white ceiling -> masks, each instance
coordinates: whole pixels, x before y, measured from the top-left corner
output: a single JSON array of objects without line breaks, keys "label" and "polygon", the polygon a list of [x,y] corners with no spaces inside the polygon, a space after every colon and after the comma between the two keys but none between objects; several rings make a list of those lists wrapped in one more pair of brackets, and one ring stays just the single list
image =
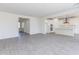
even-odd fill
[{"label": "white ceiling", "polygon": [[0,11],[3,11],[13,13],[24,15],[28,16],[32,16],[39,17],[51,15],[57,13],[67,10],[71,8],[72,8],[73,4],[74,3],[0,3]]}]

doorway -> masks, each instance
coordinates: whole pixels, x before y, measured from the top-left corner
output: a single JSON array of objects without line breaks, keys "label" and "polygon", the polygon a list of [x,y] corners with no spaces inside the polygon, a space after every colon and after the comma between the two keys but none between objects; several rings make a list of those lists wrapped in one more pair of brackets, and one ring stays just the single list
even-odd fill
[{"label": "doorway", "polygon": [[54,20],[46,20],[46,25],[45,23],[46,27],[46,33],[53,33],[54,32],[53,21]]},{"label": "doorway", "polygon": [[20,35],[24,35],[29,34],[30,30],[29,32],[30,29],[30,25],[29,20],[28,18],[19,17],[18,26],[18,31]]}]

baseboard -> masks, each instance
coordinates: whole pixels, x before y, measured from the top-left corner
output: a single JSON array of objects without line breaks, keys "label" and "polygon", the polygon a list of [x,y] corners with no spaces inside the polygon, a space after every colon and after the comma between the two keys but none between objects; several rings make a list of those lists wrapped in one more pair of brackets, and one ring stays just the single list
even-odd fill
[{"label": "baseboard", "polygon": [[6,35],[2,35],[0,36],[0,40],[5,39],[12,38],[19,37],[19,35],[17,34],[8,34]]},{"label": "baseboard", "polygon": [[79,35],[79,33],[74,33],[74,35]]},{"label": "baseboard", "polygon": [[41,34],[43,33],[30,33],[32,34],[28,34],[31,35]]}]

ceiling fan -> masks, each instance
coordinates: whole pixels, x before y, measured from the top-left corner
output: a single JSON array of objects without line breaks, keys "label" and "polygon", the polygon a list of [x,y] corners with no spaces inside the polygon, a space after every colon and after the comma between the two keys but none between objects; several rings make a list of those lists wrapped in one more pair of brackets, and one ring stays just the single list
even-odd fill
[{"label": "ceiling fan", "polygon": [[78,17],[76,16],[67,16],[63,17],[59,17],[58,19],[60,20],[64,20],[64,24],[65,24],[69,23],[69,19]]},{"label": "ceiling fan", "polygon": [[66,16],[64,19],[64,24],[69,23],[69,19],[74,18],[76,18],[76,16]]}]

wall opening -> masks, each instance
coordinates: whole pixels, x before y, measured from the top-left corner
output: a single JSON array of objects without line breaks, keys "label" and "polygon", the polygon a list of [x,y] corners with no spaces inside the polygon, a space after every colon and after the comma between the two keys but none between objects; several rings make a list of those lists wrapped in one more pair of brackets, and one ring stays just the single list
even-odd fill
[{"label": "wall opening", "polygon": [[30,30],[30,23],[28,18],[25,18],[19,17],[18,24],[18,30],[19,34],[25,35],[23,34],[29,34]]}]

